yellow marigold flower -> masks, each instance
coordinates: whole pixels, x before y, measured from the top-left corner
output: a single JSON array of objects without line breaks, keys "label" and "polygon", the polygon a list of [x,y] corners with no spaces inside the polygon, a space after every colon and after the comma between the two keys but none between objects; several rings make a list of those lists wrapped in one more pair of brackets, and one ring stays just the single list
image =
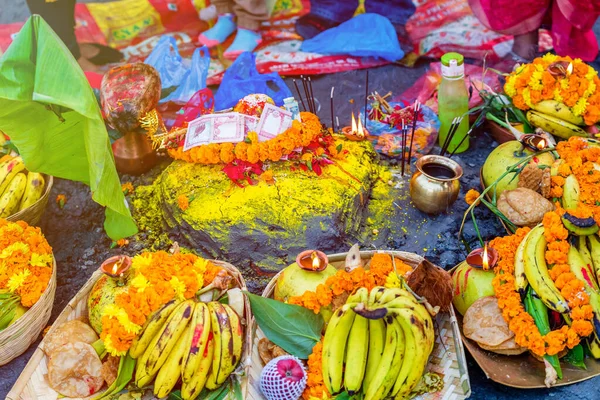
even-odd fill
[{"label": "yellow marigold flower", "polygon": [[572,110],[574,114],[578,116],[583,114],[585,112],[587,105],[587,100],[583,97],[581,97],[573,107]]},{"label": "yellow marigold flower", "polygon": [[29,270],[25,268],[25,270],[19,273],[17,273],[11,276],[8,281],[8,290],[13,293],[21,287],[25,281],[30,275],[31,274]]},{"label": "yellow marigold flower", "polygon": [[124,309],[120,307],[115,304],[110,304],[105,306],[103,310],[103,316],[113,317],[117,319],[118,321],[128,333],[138,334],[142,327],[131,322],[127,313]]},{"label": "yellow marigold flower", "polygon": [[49,254],[45,255],[41,255],[36,253],[32,253],[31,255],[30,264],[31,266],[44,267],[50,266],[53,260],[52,255]]},{"label": "yellow marigold flower", "polygon": [[504,86],[505,93],[510,97],[512,98],[513,97],[517,94],[517,90],[515,88],[513,79],[507,79],[507,80]]},{"label": "yellow marigold flower", "polygon": [[471,189],[466,193],[465,198],[465,202],[469,205],[471,205],[479,198],[480,194],[477,190],[473,189]]},{"label": "yellow marigold flower", "polygon": [[257,132],[251,131],[250,131],[247,136],[249,140],[253,143],[258,143],[258,137]]},{"label": "yellow marigold flower", "polygon": [[543,60],[547,62],[552,63],[556,61],[557,60],[557,56],[553,54],[549,53],[548,53],[543,56],[542,57]]},{"label": "yellow marigold flower", "polygon": [[108,353],[114,356],[124,356],[127,352],[127,350],[123,351],[120,351],[116,349],[113,343],[112,339],[111,334],[106,334],[103,339],[104,346]]},{"label": "yellow marigold flower", "polygon": [[22,242],[16,242],[6,247],[0,254],[0,259],[5,259],[10,257],[15,252],[20,251],[25,254],[27,254],[30,250],[28,245]]},{"label": "yellow marigold flower", "polygon": [[[542,71],[537,70],[533,73],[528,85],[532,90],[537,90],[541,91],[544,87],[542,83],[542,73],[543,69],[542,67]],[[541,65],[536,65],[536,67],[541,67]]]},{"label": "yellow marigold flower", "polygon": [[588,66],[588,71],[585,76],[586,79],[590,81],[592,81],[594,77],[598,75],[598,73],[595,69],[590,66]]},{"label": "yellow marigold flower", "polygon": [[568,90],[569,88],[569,83],[568,79],[560,79],[559,81],[560,87],[564,90]]},{"label": "yellow marigold flower", "polygon": [[401,286],[401,282],[397,274],[393,271],[391,272],[390,272],[386,278],[384,286],[387,288],[400,288]]},{"label": "yellow marigold flower", "polygon": [[152,262],[152,254],[150,253],[142,253],[144,254],[137,255],[133,257],[132,262],[132,268],[137,269],[138,269],[150,266]]},{"label": "yellow marigold flower", "polygon": [[208,263],[209,262],[205,259],[200,257],[195,260],[193,267],[196,271],[199,287],[203,287],[204,281],[204,274],[206,270]]},{"label": "yellow marigold flower", "polygon": [[302,155],[301,158],[304,161],[308,161],[308,162],[312,161],[312,159],[313,157],[311,153],[306,153]]},{"label": "yellow marigold flower", "polygon": [[558,102],[562,102],[563,101],[563,97],[561,96],[560,91],[558,87],[555,87],[554,92],[554,100]]},{"label": "yellow marigold flower", "polygon": [[596,89],[596,84],[592,81],[590,81],[588,86],[583,95],[585,98],[589,98],[591,95],[595,93]]},{"label": "yellow marigold flower", "polygon": [[175,292],[175,297],[180,300],[184,300],[185,298],[184,294],[186,290],[186,286],[184,282],[180,281],[176,276],[173,276],[169,282],[171,286]]},{"label": "yellow marigold flower", "polygon": [[144,292],[145,289],[151,285],[148,279],[145,278],[143,274],[138,274],[135,278],[130,281],[131,285],[136,288],[138,292]]}]

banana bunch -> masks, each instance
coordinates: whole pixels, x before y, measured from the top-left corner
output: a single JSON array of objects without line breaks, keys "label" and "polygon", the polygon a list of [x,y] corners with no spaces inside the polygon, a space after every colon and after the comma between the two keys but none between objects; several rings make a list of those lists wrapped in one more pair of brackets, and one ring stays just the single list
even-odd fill
[{"label": "banana bunch", "polygon": [[583,117],[575,115],[571,109],[563,103],[552,100],[544,100],[534,105],[533,110],[528,111],[526,117],[530,124],[563,139],[567,139],[572,136],[588,136],[587,132],[580,127],[584,125]]},{"label": "banana bunch", "polygon": [[21,157],[4,156],[0,162],[0,218],[5,218],[32,205],[41,198],[44,190],[45,184],[43,174],[25,171],[25,166]]},{"label": "banana bunch", "polygon": [[407,398],[422,377],[435,341],[435,336],[432,318],[424,306],[420,304],[414,296],[405,289],[376,287],[369,292],[366,288],[362,288],[348,298],[347,303],[335,312],[326,329],[323,345],[322,368],[324,382],[331,394],[339,393],[343,388],[351,395],[362,390],[365,400],[376,400],[392,397],[399,399]]},{"label": "banana bunch", "polygon": [[233,373],[241,359],[243,344],[243,330],[239,316],[229,305],[216,302],[205,303],[188,300],[181,302],[172,300],[149,317],[130,349],[130,356],[138,360],[135,376],[136,385],[141,388],[154,381],[154,395],[159,398],[166,398],[181,379],[181,396],[184,400],[196,398],[203,388],[216,389]]}]

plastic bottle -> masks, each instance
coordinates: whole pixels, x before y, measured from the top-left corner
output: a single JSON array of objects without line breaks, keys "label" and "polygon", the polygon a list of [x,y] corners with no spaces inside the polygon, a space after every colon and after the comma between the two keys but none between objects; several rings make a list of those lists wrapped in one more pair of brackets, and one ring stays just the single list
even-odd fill
[{"label": "plastic bottle", "polygon": [[292,113],[292,118],[301,121],[300,116],[299,106],[297,101],[296,101],[294,97],[289,97],[284,99],[284,105],[283,105],[286,110]]},{"label": "plastic bottle", "polygon": [[438,113],[441,124],[438,140],[441,148],[444,145],[448,132],[455,117],[464,116],[462,121],[452,138],[447,148],[447,153],[451,153],[455,151],[456,147],[462,142],[456,153],[460,153],[466,151],[469,146],[469,138],[463,139],[469,130],[468,105],[468,92],[465,84],[464,75],[464,58],[460,53],[450,52],[443,55],[441,59],[442,63],[442,80],[438,90]]}]

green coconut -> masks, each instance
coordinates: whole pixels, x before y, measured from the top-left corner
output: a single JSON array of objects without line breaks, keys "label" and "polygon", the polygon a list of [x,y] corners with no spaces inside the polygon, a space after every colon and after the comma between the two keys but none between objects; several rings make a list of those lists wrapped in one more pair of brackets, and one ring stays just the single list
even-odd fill
[{"label": "green coconut", "polygon": [[114,304],[116,297],[120,294],[128,291],[128,285],[121,283],[120,285],[117,280],[104,275],[97,280],[88,297],[88,311],[90,324],[95,331],[100,335],[102,328],[102,314],[104,307],[110,304]]},{"label": "green coconut", "polygon": [[322,271],[311,271],[301,268],[297,263],[293,263],[282,271],[278,278],[274,292],[274,298],[279,301],[287,302],[290,297],[303,295],[307,291],[316,291],[317,285],[324,283],[329,277],[334,275],[337,271],[335,267],[329,265]]}]

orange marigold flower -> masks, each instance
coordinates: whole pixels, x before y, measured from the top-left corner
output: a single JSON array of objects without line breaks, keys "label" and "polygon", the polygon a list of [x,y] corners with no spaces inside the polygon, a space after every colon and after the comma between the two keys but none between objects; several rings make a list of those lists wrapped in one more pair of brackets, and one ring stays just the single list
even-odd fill
[{"label": "orange marigold flower", "polygon": [[471,205],[479,198],[480,194],[477,190],[473,189],[471,189],[466,193],[465,198],[465,200],[468,205]]},{"label": "orange marigold flower", "polygon": [[183,195],[178,196],[177,200],[178,206],[179,207],[181,211],[186,211],[189,207],[189,200],[187,196],[182,194]]},{"label": "orange marigold flower", "polygon": [[66,203],[67,202],[67,198],[66,195],[62,194],[58,194],[56,198],[56,202],[60,209],[62,209]]},{"label": "orange marigold flower", "polygon": [[132,194],[134,192],[134,188],[131,182],[126,182],[121,185],[122,191],[124,195]]}]

